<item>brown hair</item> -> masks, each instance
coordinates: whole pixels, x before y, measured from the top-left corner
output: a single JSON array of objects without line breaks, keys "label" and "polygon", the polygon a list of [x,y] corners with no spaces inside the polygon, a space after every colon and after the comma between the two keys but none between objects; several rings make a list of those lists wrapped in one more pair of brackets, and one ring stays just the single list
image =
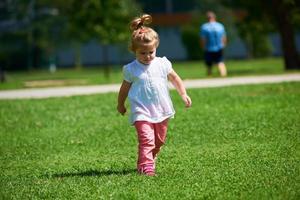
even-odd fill
[{"label": "brown hair", "polygon": [[151,16],[147,14],[143,14],[141,17],[137,17],[131,21],[130,26],[130,28],[132,32],[131,37],[131,41],[129,47],[129,49],[133,52],[135,52],[137,48],[141,45],[155,45],[155,47],[158,47],[159,43],[159,37],[156,31],[155,31],[151,28],[144,25],[146,25],[150,24],[152,22],[152,18]]},{"label": "brown hair", "polygon": [[216,18],[216,16],[214,12],[210,11],[209,10],[206,14],[208,20],[215,20]]}]

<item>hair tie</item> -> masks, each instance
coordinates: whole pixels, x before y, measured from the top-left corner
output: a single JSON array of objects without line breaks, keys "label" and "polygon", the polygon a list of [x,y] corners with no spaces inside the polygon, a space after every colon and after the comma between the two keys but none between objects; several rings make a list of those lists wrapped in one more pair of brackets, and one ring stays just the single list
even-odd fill
[{"label": "hair tie", "polygon": [[139,34],[146,33],[148,31],[146,29],[142,28],[140,28],[139,33]]}]

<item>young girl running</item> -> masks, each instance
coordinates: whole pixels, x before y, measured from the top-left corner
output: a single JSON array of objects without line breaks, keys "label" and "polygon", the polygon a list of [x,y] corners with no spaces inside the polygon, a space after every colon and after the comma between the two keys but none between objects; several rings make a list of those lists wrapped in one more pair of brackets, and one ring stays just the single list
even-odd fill
[{"label": "young girl running", "polygon": [[136,18],[131,22],[130,27],[132,31],[130,49],[135,54],[136,59],[123,67],[123,71],[124,79],[120,88],[118,99],[117,111],[123,115],[126,113],[125,101],[128,95],[131,110],[130,115],[130,122],[135,126],[139,142],[137,168],[139,173],[150,176],[155,176],[155,163],[156,157],[159,152],[161,147],[165,143],[169,117],[173,117],[175,113],[169,93],[168,84],[168,80],[173,84],[184,102],[186,107],[190,107],[192,102],[186,91],[181,79],[173,69],[170,61],[165,57],[156,57],[156,50],[159,44],[159,39],[158,35],[151,27],[144,26],[152,22],[151,16],[145,14],[140,17]]}]

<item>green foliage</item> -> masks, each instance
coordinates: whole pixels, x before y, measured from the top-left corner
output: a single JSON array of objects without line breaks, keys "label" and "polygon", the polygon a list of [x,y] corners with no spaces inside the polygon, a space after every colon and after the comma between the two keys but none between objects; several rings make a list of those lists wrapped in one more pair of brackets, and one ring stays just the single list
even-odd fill
[{"label": "green foliage", "polygon": [[183,27],[182,26],[181,33],[182,41],[187,51],[189,61],[190,60],[198,60],[202,58],[203,58],[203,51],[201,47],[200,46],[199,29],[199,25],[187,25]]},{"label": "green foliage", "polygon": [[0,44],[1,42],[0,49],[0,63],[1,67],[6,68],[8,68],[21,62],[26,63],[27,43],[26,44],[27,35],[23,32],[18,32],[14,33],[4,33],[0,34]]},{"label": "green foliage", "polygon": [[290,15],[290,19],[293,25],[294,27],[295,25],[296,30],[298,29],[299,31],[300,27],[300,2],[295,0],[283,0],[283,2],[287,7],[289,10]]},{"label": "green foliage", "polygon": [[[69,0],[63,3],[57,2],[62,16],[66,19],[65,22],[66,25],[64,35],[67,41],[69,41],[75,48],[77,52],[79,51],[81,42],[96,39],[102,44],[124,43],[128,40],[130,32],[128,22],[140,13],[140,7],[132,0],[125,0],[121,1],[117,0],[89,0],[85,1]],[[77,53],[75,58],[76,68],[81,68],[81,63],[80,54]],[[103,53],[104,62],[106,65],[107,59],[107,48],[104,48]]]},{"label": "green foliage", "polygon": [[61,5],[61,9],[63,13],[67,19],[67,33],[70,38],[74,38],[76,40],[87,40],[92,38],[96,38],[103,43],[108,44],[119,42],[123,42],[128,39],[129,32],[129,28],[128,24],[130,20],[131,20],[140,13],[140,9],[138,5],[132,0],[123,0],[125,1],[112,0],[108,1],[104,0],[93,0],[83,1],[69,0],[63,5]]},{"label": "green foliage", "polygon": [[[295,27],[299,28],[300,10],[300,5],[299,1],[293,0],[275,0],[253,1],[249,1],[237,0],[233,1],[229,0],[222,0],[221,2],[227,7],[231,8],[236,14],[236,26],[242,38],[246,43],[250,53],[249,57],[262,57],[267,56],[271,54],[271,47],[270,42],[267,37],[269,33],[274,32],[280,32],[281,28],[284,32],[285,31],[282,24],[288,24],[286,23],[279,24],[278,22],[283,18],[291,23],[291,28]],[[293,33],[287,37],[282,37],[281,40],[286,43],[294,37]],[[282,13],[278,14],[278,10],[286,11],[288,14],[288,16],[282,16]],[[284,54],[290,54],[291,52],[285,49],[282,51],[288,51]],[[292,60],[287,62],[293,62]]]},{"label": "green foliage", "polygon": [[258,58],[261,57],[266,57],[271,56],[272,50],[271,42],[268,37],[269,31],[265,29],[265,25],[258,23],[254,22],[250,22],[248,23],[243,23],[239,25],[239,30],[241,38],[242,37],[246,44],[249,56],[250,57]]},{"label": "green foliage", "polygon": [[6,68],[10,68],[19,69],[27,65],[28,69],[35,67],[41,63],[33,64],[34,60],[34,54],[39,55],[41,59],[44,54],[47,57],[52,55],[55,49],[61,41],[59,36],[61,35],[61,30],[58,26],[62,25],[62,19],[56,15],[58,15],[56,8],[51,7],[48,5],[43,4],[43,0],[36,3],[36,1],[27,1],[22,0],[20,1],[8,1],[3,4],[5,13],[2,17],[2,21],[9,21],[13,22],[12,25],[16,28],[10,28],[6,31],[0,32],[0,43],[6,45],[1,45],[0,52],[2,59],[0,60]]},{"label": "green foliage", "polygon": [[[223,3],[226,6],[233,8],[233,12],[236,16],[235,23],[240,36],[245,42],[249,53],[249,57],[255,57],[253,58],[270,56],[272,51],[271,44],[268,38],[269,33],[276,30],[276,24],[272,23],[272,18],[269,13],[270,7],[266,2],[254,1],[228,1],[224,0]],[[263,8],[264,12],[260,12]]]},{"label": "green foliage", "polygon": [[[66,44],[77,44],[87,40],[96,39],[105,44],[110,44],[120,42],[124,42],[128,39],[129,33],[129,29],[128,24],[131,19],[141,12],[137,3],[133,0],[125,0],[121,1],[117,0],[87,0],[83,1],[73,0],[69,0],[61,1],[55,0],[23,1],[8,1],[2,5],[6,7],[2,10],[0,17],[5,20],[14,20],[19,24],[24,25],[16,31],[9,31],[8,34],[15,35],[19,31],[25,36],[24,40],[26,44],[22,49],[16,49],[14,52],[4,51],[0,47],[0,59],[4,57],[6,60],[0,62],[8,67],[12,55],[16,55],[21,50],[27,58],[27,68],[32,68],[33,56],[39,56],[39,60],[45,55],[47,59],[52,57],[56,49]],[[16,44],[15,40],[5,40],[5,34],[0,33],[0,43],[8,42],[11,47]],[[33,52],[38,50],[38,54]],[[41,63],[36,64],[41,66]]]},{"label": "green foliage", "polygon": [[134,128],[128,124],[127,117],[120,116],[115,109],[117,94],[110,94],[40,100],[30,100],[0,101],[0,171],[0,195],[1,199],[198,199],[297,199],[300,194],[299,174],[300,170],[299,147],[300,120],[299,116],[300,102],[299,83],[284,83],[265,85],[225,87],[221,88],[188,90],[193,100],[192,108],[185,110],[182,100],[175,91],[171,92],[177,114],[170,122],[167,141],[159,156],[157,166],[158,177],[146,177],[135,174],[137,141]]}]

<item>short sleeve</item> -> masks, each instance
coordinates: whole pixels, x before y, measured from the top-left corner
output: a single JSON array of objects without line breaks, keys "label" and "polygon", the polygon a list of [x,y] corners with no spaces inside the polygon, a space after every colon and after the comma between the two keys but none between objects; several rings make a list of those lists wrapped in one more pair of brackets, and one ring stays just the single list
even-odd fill
[{"label": "short sleeve", "polygon": [[130,72],[129,67],[130,66],[126,65],[124,66],[123,67],[123,79],[128,82],[131,83],[133,82],[132,78],[132,74]]},{"label": "short sleeve", "polygon": [[205,38],[206,36],[206,32],[205,27],[203,24],[201,27],[200,25],[199,35],[201,38]]},{"label": "short sleeve", "polygon": [[165,57],[163,57],[162,60],[164,67],[166,75],[168,75],[172,70],[172,65],[170,61]]}]

